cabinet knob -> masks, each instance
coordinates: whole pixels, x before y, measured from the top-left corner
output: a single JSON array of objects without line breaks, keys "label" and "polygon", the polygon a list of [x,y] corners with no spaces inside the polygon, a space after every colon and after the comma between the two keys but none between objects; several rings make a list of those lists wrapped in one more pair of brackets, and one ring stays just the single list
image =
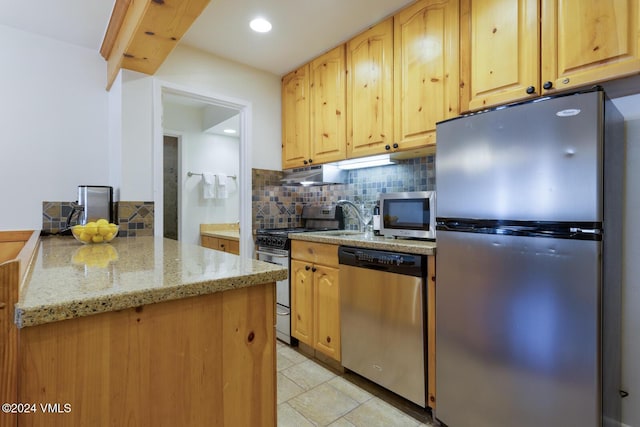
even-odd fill
[{"label": "cabinet knob", "polygon": [[544,89],[547,90],[551,89],[553,87],[553,83],[550,81],[548,81],[544,83],[543,86]]},{"label": "cabinet knob", "polygon": [[303,162],[304,165],[307,165],[308,163],[307,159],[306,161],[305,159]]},{"label": "cabinet knob", "polygon": [[329,343],[331,343],[331,337],[329,336],[326,337],[326,342]]},{"label": "cabinet knob", "polygon": [[529,86],[528,88],[527,86],[526,93],[529,94],[533,94],[535,91],[535,87],[533,86]]},{"label": "cabinet knob", "polygon": [[308,162],[310,164],[314,161],[311,159],[309,159]]},{"label": "cabinet knob", "polygon": [[385,150],[390,150],[391,149],[390,145],[386,144],[388,145],[385,145]]},{"label": "cabinet knob", "polygon": [[393,148],[397,149],[399,147],[398,143],[394,143],[393,146]]},{"label": "cabinet knob", "polygon": [[313,272],[316,272],[317,271],[316,267],[314,267],[310,270]]},{"label": "cabinet knob", "polygon": [[305,268],[306,271],[308,271],[312,268],[308,265],[306,265]]}]

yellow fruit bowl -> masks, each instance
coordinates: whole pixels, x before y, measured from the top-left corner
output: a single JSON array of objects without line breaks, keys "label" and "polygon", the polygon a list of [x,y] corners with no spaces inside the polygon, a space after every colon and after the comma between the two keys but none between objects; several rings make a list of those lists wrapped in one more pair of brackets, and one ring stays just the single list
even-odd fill
[{"label": "yellow fruit bowl", "polygon": [[109,222],[105,219],[98,219],[100,220],[88,222],[86,225],[76,225],[70,228],[75,239],[85,244],[102,243],[111,242],[118,234],[119,226]]}]

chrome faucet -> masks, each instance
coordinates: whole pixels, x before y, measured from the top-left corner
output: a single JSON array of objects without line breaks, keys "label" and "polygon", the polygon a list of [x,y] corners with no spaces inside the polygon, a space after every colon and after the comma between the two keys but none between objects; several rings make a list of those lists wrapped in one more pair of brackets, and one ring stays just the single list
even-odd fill
[{"label": "chrome faucet", "polygon": [[337,205],[348,205],[352,207],[356,214],[359,224],[359,231],[364,231],[364,225],[365,227],[364,221],[361,210],[360,209],[356,204],[350,201],[345,199],[341,199],[336,202]]}]

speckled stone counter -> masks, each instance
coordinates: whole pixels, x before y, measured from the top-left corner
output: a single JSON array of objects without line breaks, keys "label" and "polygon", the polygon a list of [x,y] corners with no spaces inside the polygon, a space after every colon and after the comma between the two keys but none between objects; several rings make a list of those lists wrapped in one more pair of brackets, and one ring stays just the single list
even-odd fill
[{"label": "speckled stone counter", "polygon": [[16,324],[19,328],[138,306],[273,282],[287,278],[287,270],[275,265],[168,239],[149,237],[117,238],[109,244],[93,245],[82,245],[71,237],[42,237],[16,307]]},{"label": "speckled stone counter", "polygon": [[345,231],[333,231],[303,232],[305,233],[289,233],[289,238],[296,240],[342,245],[373,249],[401,252],[424,255],[435,255],[436,251],[436,242],[411,239],[396,239],[373,235],[368,237],[361,233]]}]

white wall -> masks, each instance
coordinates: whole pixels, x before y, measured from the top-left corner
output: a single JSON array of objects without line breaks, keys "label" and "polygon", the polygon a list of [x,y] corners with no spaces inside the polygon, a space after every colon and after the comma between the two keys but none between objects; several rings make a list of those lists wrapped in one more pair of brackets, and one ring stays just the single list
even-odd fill
[{"label": "white wall", "polygon": [[622,419],[625,425],[631,427],[640,427],[640,362],[640,340],[638,334],[640,330],[640,262],[640,230],[637,224],[640,214],[640,156],[640,94],[614,100],[626,118],[626,131],[627,149],[626,162],[624,230],[623,287],[622,316],[623,325],[622,338],[623,342],[622,357],[622,387],[631,394],[623,400],[623,414]]},{"label": "white wall", "polygon": [[42,201],[72,201],[77,199],[77,185],[110,185],[109,179],[108,112],[109,99],[106,90],[106,65],[99,52],[0,25],[0,126],[3,135],[0,139],[0,198],[4,207],[0,211],[0,229],[40,229],[42,225]]},{"label": "white wall", "polygon": [[122,183],[120,200],[133,201],[154,201],[153,186],[153,137],[152,133],[153,127],[152,93],[153,81],[151,77],[136,72],[122,71],[122,100]]},{"label": "white wall", "polygon": [[200,242],[199,228],[201,223],[235,223],[239,221],[239,190],[234,179],[229,179],[227,183],[228,199],[203,199],[202,177],[198,176],[187,177],[187,172],[201,173],[205,172],[222,173],[239,176],[239,138],[207,134],[202,131],[204,109],[177,105],[165,104],[163,110],[163,127],[167,133],[181,136],[179,183],[181,191],[180,227],[181,233],[180,240],[196,244]]}]

